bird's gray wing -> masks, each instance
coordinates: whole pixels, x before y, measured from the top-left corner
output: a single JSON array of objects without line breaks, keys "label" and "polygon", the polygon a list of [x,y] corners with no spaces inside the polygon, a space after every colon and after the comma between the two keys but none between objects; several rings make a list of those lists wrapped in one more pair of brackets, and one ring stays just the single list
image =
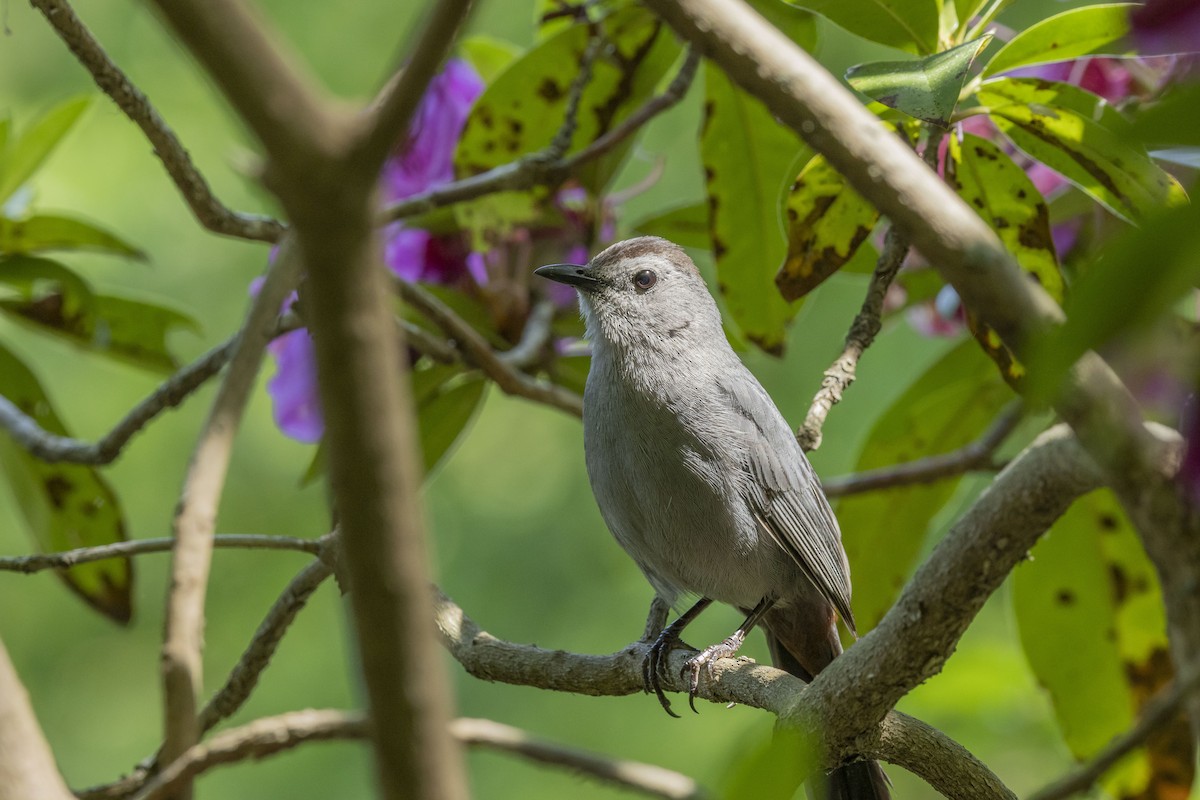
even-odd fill
[{"label": "bird's gray wing", "polygon": [[854,632],[854,621],[850,606],[851,585],[837,521],[821,489],[819,480],[795,439],[791,430],[763,388],[747,373],[749,380],[723,381],[723,387],[730,403],[742,421],[740,426],[746,446],[744,464],[748,479],[746,483],[749,502],[762,528],[794,559],[821,594],[831,602],[850,629]]}]

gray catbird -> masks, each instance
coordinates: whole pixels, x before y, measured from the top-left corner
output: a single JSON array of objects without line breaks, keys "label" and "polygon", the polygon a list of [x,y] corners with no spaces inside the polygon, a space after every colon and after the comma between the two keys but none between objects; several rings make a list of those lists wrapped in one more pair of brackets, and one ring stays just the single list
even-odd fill
[{"label": "gray catbird", "polygon": [[[691,258],[677,245],[658,237],[641,237],[612,245],[584,265],[552,265],[539,268],[536,274],[577,288],[593,354],[584,397],[584,439],[589,478],[603,518],[622,547],[631,555],[661,598],[676,607],[686,596],[701,598],[658,636],[643,667],[647,685],[672,714],[660,684],[661,669],[685,626],[715,599],[742,609],[747,619],[728,640],[704,650],[689,661],[692,702],[701,671],[720,658],[733,655],[755,624],[765,628],[775,664],[807,682],[841,652],[836,623],[838,615],[853,632],[848,567],[837,522],[814,473],[788,425],[764,389],[729,346],[717,307]],[[877,762],[855,762],[828,775],[827,797],[857,800],[889,798],[886,780]]]}]

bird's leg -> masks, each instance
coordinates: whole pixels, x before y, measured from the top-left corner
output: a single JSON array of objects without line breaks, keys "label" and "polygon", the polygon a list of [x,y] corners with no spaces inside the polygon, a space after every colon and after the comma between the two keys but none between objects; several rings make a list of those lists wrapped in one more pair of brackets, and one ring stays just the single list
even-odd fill
[{"label": "bird's leg", "polygon": [[702,668],[708,672],[710,678],[713,678],[713,665],[718,659],[734,656],[740,648],[746,636],[770,609],[776,603],[773,597],[764,597],[749,613],[742,625],[722,643],[710,646],[689,660],[684,667],[684,672],[690,672],[689,691],[689,705],[694,712],[698,713],[693,702],[698,691],[699,677]]},{"label": "bird's leg", "polygon": [[661,676],[671,650],[680,643],[682,631],[706,608],[713,602],[708,598],[701,598],[698,602],[668,626],[662,630],[649,649],[643,663],[644,688],[647,693],[654,692],[663,708],[669,715],[679,718],[671,709],[671,705],[661,686]]}]

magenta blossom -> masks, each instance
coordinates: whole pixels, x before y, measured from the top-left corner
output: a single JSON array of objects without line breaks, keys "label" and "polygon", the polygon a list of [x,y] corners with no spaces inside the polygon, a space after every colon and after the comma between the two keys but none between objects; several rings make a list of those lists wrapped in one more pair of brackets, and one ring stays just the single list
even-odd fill
[{"label": "magenta blossom", "polygon": [[[395,201],[453,180],[453,154],[470,109],[484,87],[481,80],[468,63],[452,59],[441,74],[433,79],[415,114],[408,139],[385,164],[381,177],[385,199]],[[289,437],[309,444],[320,440],[324,430],[317,390],[315,363],[311,338],[306,330],[297,330],[275,340],[268,348],[276,363],[276,372],[266,387],[273,401],[273,415],[280,430]],[[469,249],[461,235],[443,237],[396,222],[385,231],[385,263],[397,276],[410,281],[452,283],[468,275],[480,280],[486,277],[480,270],[472,271],[468,262]]]},{"label": "magenta blossom", "polygon": [[1133,9],[1129,16],[1132,36],[1138,47],[1139,52],[1145,55],[1164,55],[1193,53],[1200,52],[1200,4],[1193,0],[1148,0],[1143,4]]}]

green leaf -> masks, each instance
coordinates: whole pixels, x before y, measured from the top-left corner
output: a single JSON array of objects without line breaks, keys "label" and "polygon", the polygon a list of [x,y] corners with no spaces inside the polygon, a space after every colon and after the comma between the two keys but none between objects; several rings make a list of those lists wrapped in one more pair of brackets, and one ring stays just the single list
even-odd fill
[{"label": "green leaf", "polygon": [[756,11],[803,49],[811,52],[816,46],[818,34],[816,16],[810,12],[783,0],[748,0],[748,4]]},{"label": "green leaf", "polygon": [[784,201],[785,224],[788,243],[786,258],[775,277],[775,283],[784,299],[792,301],[804,296],[853,258],[859,247],[871,233],[879,217],[879,211],[847,185],[843,177],[820,154],[810,160],[793,183]]},{"label": "green leaf", "polygon": [[[1186,195],[1178,182],[1154,163],[1141,147],[1126,140],[1124,132],[1129,126],[1111,109],[1105,114],[1099,105],[1102,100],[1077,88],[1038,79],[1001,78],[983,83],[978,92],[979,101],[986,107],[993,122],[1023,152],[1055,170],[1121,218],[1134,221],[1156,208],[1186,202]],[[1101,123],[1080,109],[1094,98]]]},{"label": "green leaf", "polygon": [[521,49],[510,42],[484,35],[475,35],[462,40],[459,45],[466,59],[474,68],[486,84],[490,83],[520,55]]},{"label": "green leaf", "polygon": [[634,230],[637,234],[658,236],[672,241],[682,246],[700,249],[708,249],[711,245],[708,222],[708,210],[705,203],[697,203],[692,205],[676,207],[660,214],[644,219],[634,225]]},{"label": "green leaf", "polygon": [[772,272],[783,260],[786,248],[778,217],[778,202],[783,180],[803,146],[791,131],[780,125],[760,102],[734,86],[720,69],[705,63],[706,98],[701,143],[701,155],[707,183],[710,234],[716,262],[718,285],[728,311],[746,337],[768,353],[779,355],[784,349],[785,329],[798,307],[785,302],[774,285]]},{"label": "green leaf", "polygon": [[64,101],[50,110],[33,123],[18,139],[10,142],[0,162],[0,205],[4,202],[33,175],[76,122],[90,103],[90,96],[80,96]]},{"label": "green leaf", "polygon": [[[1172,677],[1161,592],[1154,571],[1136,535],[1110,491],[1101,489],[1077,501],[1052,527],[1013,574],[1012,596],[1022,644],[1036,678],[1048,691],[1065,741],[1077,759],[1090,759],[1115,736],[1129,729],[1144,702]],[[1182,737],[1164,735],[1151,740],[1159,748],[1149,760],[1144,749],[1110,773],[1108,789],[1119,797],[1140,796],[1150,780],[1173,782],[1190,778],[1192,758],[1184,725]],[[1151,774],[1152,764],[1185,767],[1181,773]],[[1174,796],[1186,796],[1186,784]],[[1178,738],[1183,746],[1171,749]]]},{"label": "green leaf", "polygon": [[418,428],[424,461],[424,472],[430,474],[459,438],[481,406],[487,382],[481,375],[474,373],[441,382],[429,392],[418,392],[416,385],[422,378],[419,372],[414,377],[414,393],[423,395],[418,404]]},{"label": "green leaf", "polygon": [[1200,259],[1195,257],[1200,250],[1200,205],[1192,204],[1152,216],[1140,228],[1127,230],[1118,238],[1107,244],[1099,258],[1086,268],[1072,286],[1072,293],[1066,305],[1067,319],[1063,325],[1048,331],[1034,342],[1034,350],[1030,357],[1030,389],[1037,397],[1048,398],[1057,386],[1064,372],[1086,351],[1106,344],[1121,333],[1148,325],[1200,282]]},{"label": "green leaf", "polygon": [[88,222],[58,215],[36,215],[22,220],[13,220],[0,217],[0,254],[18,253],[22,254],[42,252],[52,250],[91,250],[145,261],[145,253],[107,230]]},{"label": "green leaf", "polygon": [[[587,48],[589,27],[574,24],[539,44],[509,65],[485,90],[472,109],[455,152],[455,170],[459,178],[477,174],[546,148],[563,124],[572,82]],[[615,126],[652,94],[681,51],[678,44],[653,14],[640,7],[632,7],[611,14],[600,24],[607,41],[592,65],[591,78],[583,92],[569,152],[578,151]],[[540,189],[529,192],[505,192],[455,207],[462,227],[476,233],[478,245],[519,225],[530,225],[539,219],[548,190]],[[597,197],[616,174],[632,147],[632,138],[579,171],[575,177]]]},{"label": "green leaf", "polygon": [[[875,423],[855,467],[855,472],[889,466],[960,448],[980,436],[1013,395],[984,356],[969,339],[951,350],[914,382]],[[954,494],[961,476],[923,485],[902,486],[847,497],[838,501],[837,513],[854,581],[853,609],[860,635],[874,627],[890,607],[915,566],[932,519]]]},{"label": "green leaf", "polygon": [[1172,87],[1156,105],[1141,110],[1133,124],[1132,133],[1141,141],[1151,146],[1161,147],[1180,146],[1200,146],[1200,125],[1196,125],[1196,109],[1200,107],[1200,81]]},{"label": "green leaf", "polygon": [[[1060,304],[1064,301],[1064,281],[1058,265],[1052,237],[1048,207],[1040,193],[1026,174],[1003,150],[985,139],[965,133],[961,141],[951,135],[946,166],[946,181],[993,229],[1023,270],[1038,283]],[[994,331],[972,316],[968,316],[972,331],[993,360],[997,362],[1010,382],[1016,382],[1024,376],[1025,369]]]},{"label": "green leaf", "polygon": [[[0,461],[22,515],[38,549],[44,553],[102,545],[125,540],[126,536],[120,504],[113,490],[96,470],[83,465],[63,463],[47,463],[35,458],[13,441],[6,433],[0,432]],[[131,620],[132,565],[128,557],[82,564],[58,572],[61,578],[91,606],[123,625]],[[7,349],[0,347],[0,394],[52,434],[68,435],[39,382],[29,368]]]},{"label": "green leaf", "polygon": [[0,296],[0,312],[43,333],[48,333],[65,339],[92,352],[146,368],[166,372],[174,371],[180,364],[167,347],[167,335],[176,328],[198,331],[200,326],[193,318],[178,311],[154,304],[122,297],[95,294],[79,276],[63,265],[47,259],[24,256],[0,258],[0,286],[8,286],[16,296]]},{"label": "green leaf", "polygon": [[881,103],[916,118],[946,128],[958,103],[960,94],[969,74],[971,64],[992,38],[989,34],[978,39],[915,61],[872,62],[851,67],[846,73],[847,80],[856,90]]},{"label": "green leaf", "polygon": [[787,0],[792,4],[814,11],[850,32],[869,40],[909,52],[925,55],[934,53],[938,50],[939,4],[936,0]]},{"label": "green leaf", "polygon": [[1132,49],[1123,41],[1129,29],[1128,13],[1139,4],[1114,3],[1093,5],[1068,10],[1047,18],[1020,32],[993,56],[982,72],[983,76],[988,77],[1019,67],[1044,63],[1064,61],[1090,54],[1126,55]]}]

